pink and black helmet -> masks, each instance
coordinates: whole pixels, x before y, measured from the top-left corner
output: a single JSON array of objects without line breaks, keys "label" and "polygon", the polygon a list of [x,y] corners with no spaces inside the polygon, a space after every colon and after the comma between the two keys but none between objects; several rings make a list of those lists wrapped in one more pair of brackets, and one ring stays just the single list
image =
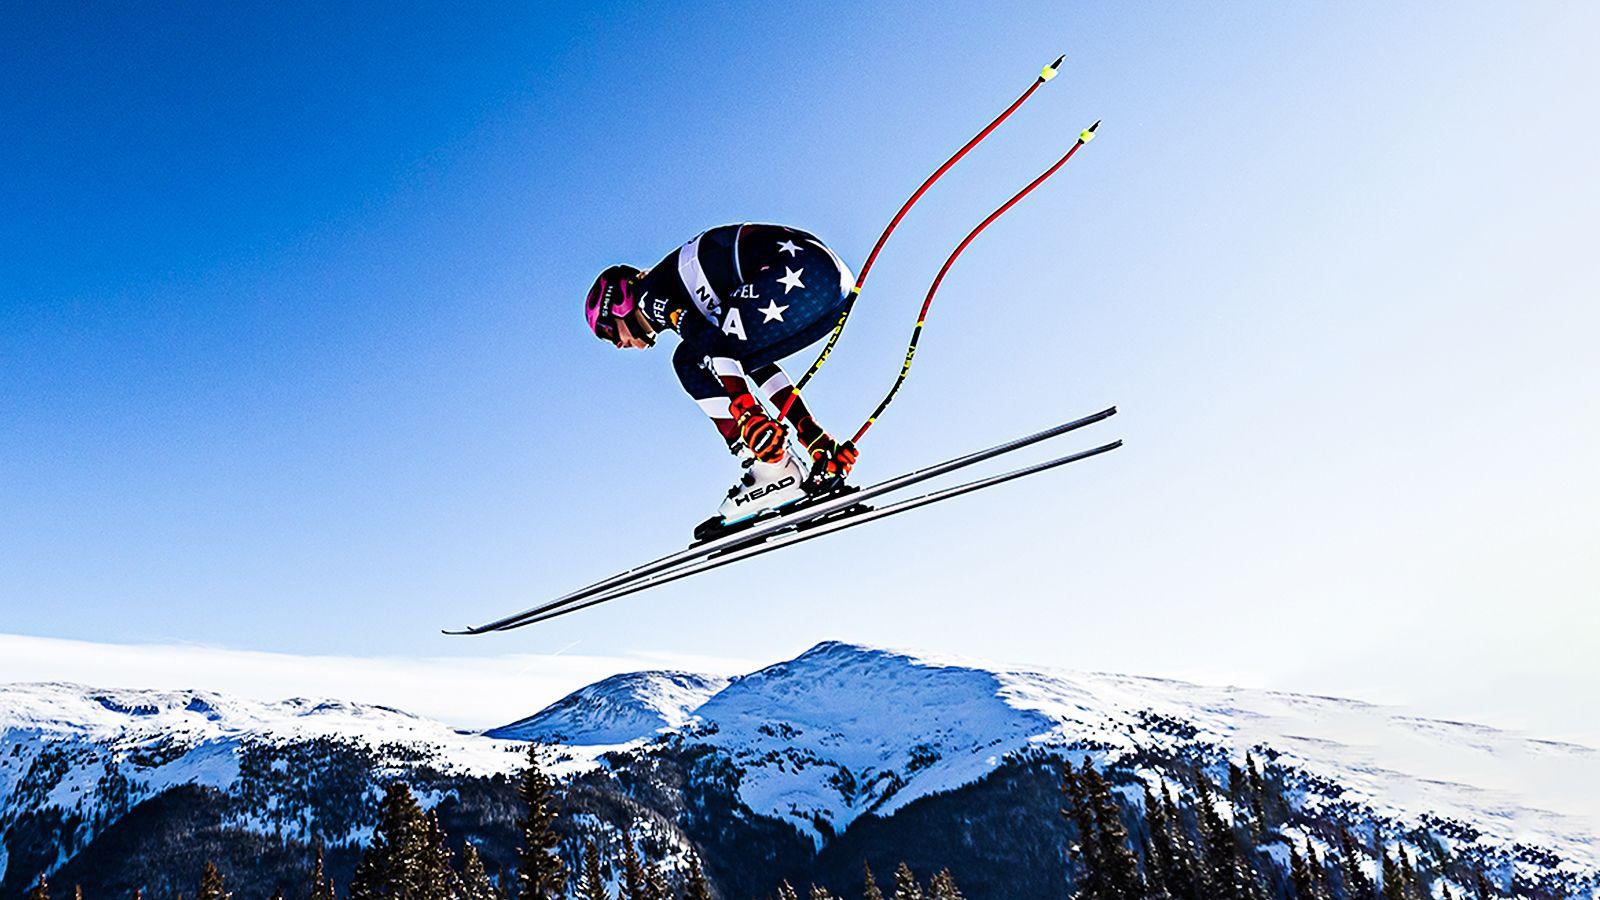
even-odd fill
[{"label": "pink and black helmet", "polygon": [[608,267],[599,275],[588,293],[585,304],[586,319],[590,328],[600,339],[615,343],[618,335],[615,319],[628,315],[634,310],[636,305],[632,290],[632,282],[639,274],[641,270],[631,266],[618,264]]}]

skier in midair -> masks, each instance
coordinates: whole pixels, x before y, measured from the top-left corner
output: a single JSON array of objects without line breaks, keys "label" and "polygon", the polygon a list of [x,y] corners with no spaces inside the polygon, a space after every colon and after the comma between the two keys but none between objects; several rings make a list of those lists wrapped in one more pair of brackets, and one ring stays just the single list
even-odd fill
[{"label": "skier in midair", "polygon": [[[780,225],[748,223],[714,227],[687,242],[646,271],[622,264],[606,268],[592,285],[585,302],[587,323],[596,336],[622,349],[652,348],[660,332],[675,331],[681,337],[672,361],[682,386],[711,420],[744,470],[715,515],[696,529],[696,538],[710,537],[732,525],[805,498],[808,492],[839,485],[858,457],[850,442],[837,442],[817,423],[777,361],[829,335],[847,303],[853,283],[849,270],[832,250],[808,232]],[[812,460],[808,469],[788,446],[790,430]],[[788,404],[785,422],[773,417]],[[769,412],[754,391],[764,396],[774,409]]]}]

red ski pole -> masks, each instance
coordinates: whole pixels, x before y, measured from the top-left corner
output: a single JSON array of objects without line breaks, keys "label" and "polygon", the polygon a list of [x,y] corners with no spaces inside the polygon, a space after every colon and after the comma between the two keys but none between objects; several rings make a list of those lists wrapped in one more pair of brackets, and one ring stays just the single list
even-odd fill
[{"label": "red ski pole", "polygon": [[989,215],[963,239],[946,260],[929,288],[910,339],[901,370],[888,393],[851,439],[852,444],[857,443],[892,401],[907,377],[931,304],[945,276],[955,261],[981,232],[1066,164],[1079,148],[1091,140],[1100,122],[1096,121],[1092,126],[1082,132],[1071,148],[1051,166]]},{"label": "red ski pole", "polygon": [[893,232],[908,212],[930,187],[972,149],[989,135],[1017,109],[1042,85],[1055,77],[1065,58],[1064,54],[1043,68],[1033,83],[1008,107],[935,170],[904,203],[880,235],[860,271],[844,308],[822,351],[796,384],[780,412],[780,419],[786,418],[800,391],[825,363],[840,338],[855,303],[880,252]]}]

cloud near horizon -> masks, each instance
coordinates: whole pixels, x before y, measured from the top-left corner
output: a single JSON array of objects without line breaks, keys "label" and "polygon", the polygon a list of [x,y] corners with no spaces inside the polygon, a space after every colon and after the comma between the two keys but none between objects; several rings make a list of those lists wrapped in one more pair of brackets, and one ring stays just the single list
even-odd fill
[{"label": "cloud near horizon", "polygon": [[463,728],[486,729],[525,717],[578,688],[616,673],[649,669],[676,669],[723,675],[747,672],[758,667],[749,661],[640,651],[621,656],[570,654],[519,654],[491,657],[357,657],[286,654],[190,644],[114,644],[0,633],[0,682],[71,682],[102,688],[206,689],[270,702],[298,696],[328,698],[390,706]]}]

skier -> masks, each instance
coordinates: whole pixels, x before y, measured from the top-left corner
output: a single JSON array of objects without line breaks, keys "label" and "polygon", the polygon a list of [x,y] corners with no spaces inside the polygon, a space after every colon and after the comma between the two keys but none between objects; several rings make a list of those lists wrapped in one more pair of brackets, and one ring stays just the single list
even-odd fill
[{"label": "skier", "polygon": [[[601,272],[584,303],[588,325],[597,337],[627,350],[653,347],[660,332],[676,331],[680,338],[672,361],[681,384],[711,420],[744,470],[713,516],[694,530],[697,540],[712,537],[738,523],[840,486],[858,457],[852,443],[835,441],[814,419],[777,361],[829,335],[846,305],[854,281],[846,266],[830,248],[808,232],[780,225],[748,223],[719,226],[696,236],[647,270],[616,264]],[[812,460],[809,472],[788,446],[789,428]],[[776,420],[751,391],[754,386],[778,411],[789,405],[785,422]]]}]

